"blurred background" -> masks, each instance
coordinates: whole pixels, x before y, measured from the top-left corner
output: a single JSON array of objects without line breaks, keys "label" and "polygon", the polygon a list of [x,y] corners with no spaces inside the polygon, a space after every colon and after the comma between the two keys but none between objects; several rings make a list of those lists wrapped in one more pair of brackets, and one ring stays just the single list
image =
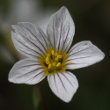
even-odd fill
[{"label": "blurred background", "polygon": [[[0,110],[110,110],[110,0],[0,0]],[[76,31],[73,43],[74,44],[77,42],[84,40],[90,40],[96,45],[104,52],[106,56],[104,60],[99,63],[86,68],[75,70],[73,72],[78,79],[79,83],[79,88],[73,98],[71,102],[67,104],[58,99],[51,91],[46,80],[45,80],[39,84],[42,95],[43,102],[40,102],[39,96],[41,97],[38,89],[33,86],[25,85],[21,85],[13,84],[8,82],[8,74],[14,63],[20,59],[19,55],[13,46],[11,39],[11,25],[20,22],[31,22],[41,27],[44,27],[46,22],[52,13],[59,9],[64,4],[69,10],[75,23]]]}]

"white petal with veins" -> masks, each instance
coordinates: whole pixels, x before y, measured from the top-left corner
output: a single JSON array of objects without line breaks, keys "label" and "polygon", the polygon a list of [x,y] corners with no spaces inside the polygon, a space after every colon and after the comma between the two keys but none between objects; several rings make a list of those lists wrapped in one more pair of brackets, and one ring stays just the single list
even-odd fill
[{"label": "white petal with veins", "polygon": [[72,42],[75,31],[75,28],[74,23],[68,10],[66,7],[62,7],[61,9],[51,16],[47,29],[47,34],[52,46],[59,50],[63,50],[67,51],[69,48]]},{"label": "white petal with veins", "polygon": [[48,39],[46,38],[46,34],[44,39],[44,35],[43,37],[44,33],[43,34],[38,31],[40,30],[37,30],[33,24],[29,23],[18,23],[18,25],[13,25],[12,28],[13,28],[12,33],[12,39],[15,46],[18,51],[24,55],[29,57],[38,56],[42,54],[43,52],[44,54],[47,48],[46,46],[46,42],[45,39]]},{"label": "white petal with veins", "polygon": [[24,83],[22,84],[29,84],[31,85],[36,84],[43,80],[45,77],[45,75],[43,71],[42,67],[38,62],[36,59],[27,58],[27,59],[22,60],[16,63],[11,70],[9,74],[8,80],[11,82],[20,84]]},{"label": "white petal with veins", "polygon": [[[67,63],[67,69],[75,69],[85,67],[91,65],[100,61],[104,58],[105,55],[104,54],[99,48],[94,45],[89,41],[83,41],[81,42],[80,42],[73,46],[70,50],[68,54]],[[73,64],[68,64],[68,62],[70,62]]]},{"label": "white petal with veins", "polygon": [[65,102],[70,102],[78,87],[78,82],[76,76],[75,78],[75,74],[74,76],[71,72],[65,71],[67,72],[55,74],[50,76],[48,76],[48,82],[51,89],[55,95]]}]

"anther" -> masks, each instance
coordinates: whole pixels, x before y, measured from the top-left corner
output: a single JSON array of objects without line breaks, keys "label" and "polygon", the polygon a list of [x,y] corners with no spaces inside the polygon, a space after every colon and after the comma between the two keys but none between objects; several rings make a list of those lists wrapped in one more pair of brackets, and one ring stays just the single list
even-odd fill
[{"label": "anther", "polygon": [[56,57],[55,60],[58,61],[58,57]]},{"label": "anther", "polygon": [[56,66],[57,67],[61,66],[61,63],[59,61]]},{"label": "anther", "polygon": [[50,63],[49,58],[50,57],[46,57],[46,64],[49,64]]},{"label": "anther", "polygon": [[68,64],[72,64],[71,60],[70,62],[69,60]]},{"label": "anther", "polygon": [[62,57],[62,55],[57,55],[55,59],[57,62],[59,58],[60,60]]},{"label": "anther", "polygon": [[56,57],[61,58],[62,58],[62,55],[59,55]]},{"label": "anther", "polygon": [[48,66],[48,69],[51,69],[52,65],[50,63]]},{"label": "anther", "polygon": [[55,53],[54,50],[51,51],[52,55],[56,54]]}]

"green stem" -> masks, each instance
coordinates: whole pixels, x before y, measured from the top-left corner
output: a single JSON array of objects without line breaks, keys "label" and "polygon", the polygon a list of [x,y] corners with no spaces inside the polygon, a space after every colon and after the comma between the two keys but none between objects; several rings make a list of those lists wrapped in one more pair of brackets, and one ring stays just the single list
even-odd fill
[{"label": "green stem", "polygon": [[41,88],[37,85],[36,84],[35,89],[40,100],[41,106],[42,104],[42,109],[45,110],[47,110],[43,99],[42,96],[40,89]]}]

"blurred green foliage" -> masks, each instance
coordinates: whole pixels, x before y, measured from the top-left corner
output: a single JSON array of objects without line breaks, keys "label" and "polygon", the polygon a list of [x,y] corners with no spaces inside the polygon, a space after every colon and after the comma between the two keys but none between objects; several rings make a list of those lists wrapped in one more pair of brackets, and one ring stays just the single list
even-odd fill
[{"label": "blurred green foliage", "polygon": [[34,87],[32,95],[33,105],[35,110],[38,109],[40,101],[39,97],[38,94],[39,96],[38,91],[37,93],[35,88]]},{"label": "blurred green foliage", "polygon": [[[80,41],[85,40],[89,40],[93,42],[93,43],[103,50],[106,55],[105,59],[101,62],[92,66],[85,68],[77,70],[71,71],[75,74],[79,81],[79,88],[77,92],[70,103],[68,104],[65,103],[60,100],[55,96],[53,94],[50,89],[46,80],[45,80],[39,84],[44,102],[45,102],[46,110],[110,110],[110,56],[110,42],[109,44],[110,38],[110,0],[40,0],[43,10],[50,9],[58,9],[62,6],[65,5],[69,10],[74,20],[76,29],[76,33],[74,39],[73,44]],[[12,66],[18,59],[18,58],[12,49],[11,43],[7,40],[7,36],[9,37],[10,30],[8,30],[2,31],[0,28],[0,46],[4,47],[8,52],[8,53],[13,55],[14,59],[15,59],[13,63],[9,63],[8,59],[3,57],[2,55],[2,51],[1,50],[0,59],[0,110],[34,110],[35,108],[39,110],[43,110],[41,102],[38,106],[37,108],[38,101],[37,98],[40,98],[35,95],[35,90],[33,95],[33,90],[34,86],[24,85],[20,85],[12,84],[8,82],[8,74]],[[13,0],[0,0],[0,18],[8,18],[10,7]],[[0,21],[0,25],[3,25],[5,22]],[[33,97],[34,99],[34,108],[33,105]],[[38,2],[37,0],[36,0],[36,7]]]}]

